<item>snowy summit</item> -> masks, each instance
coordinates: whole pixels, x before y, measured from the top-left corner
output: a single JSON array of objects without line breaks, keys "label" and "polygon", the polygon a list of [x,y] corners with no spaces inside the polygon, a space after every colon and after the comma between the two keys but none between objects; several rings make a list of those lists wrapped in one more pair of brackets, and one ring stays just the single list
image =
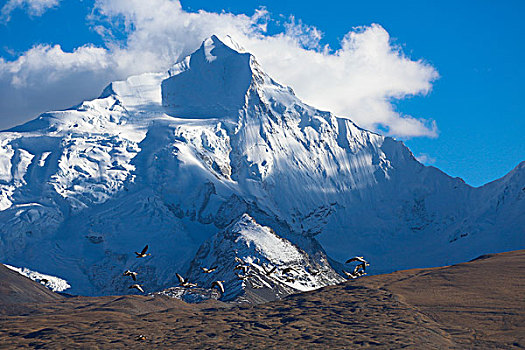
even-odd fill
[{"label": "snowy summit", "polygon": [[240,53],[221,42],[218,37],[214,36],[204,41],[201,47],[193,54],[173,67],[170,71],[171,76],[162,82],[162,103],[168,114],[176,117],[199,118],[209,118],[230,116],[235,117],[240,109],[244,106],[246,94],[252,83],[253,74],[251,70],[251,62],[253,58],[249,53]]}]

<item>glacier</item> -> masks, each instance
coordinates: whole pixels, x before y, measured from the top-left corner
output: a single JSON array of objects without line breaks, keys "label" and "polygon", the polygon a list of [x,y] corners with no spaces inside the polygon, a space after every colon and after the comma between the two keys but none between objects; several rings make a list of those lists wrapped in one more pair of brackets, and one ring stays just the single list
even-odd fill
[{"label": "glacier", "polygon": [[[67,110],[44,113],[28,123],[0,132],[0,262],[63,276],[71,286],[69,293],[88,295],[127,294],[129,281],[121,276],[124,270],[133,268],[148,291],[158,291],[178,284],[175,272],[191,277],[203,287],[218,279],[227,281],[225,299],[256,298],[246,284],[231,273],[234,255],[253,265],[259,283],[277,292],[273,297],[341,282],[342,262],[352,255],[363,255],[371,262],[370,273],[385,273],[400,269],[444,265],[467,261],[482,254],[525,248],[525,161],[502,178],[476,189],[434,167],[421,165],[402,142],[362,129],[351,121],[302,103],[290,87],[283,86],[267,75],[254,57],[228,39],[214,36],[205,40],[200,48],[165,72],[143,74],[109,84],[98,99],[83,102]],[[294,282],[287,283],[279,273],[268,279],[260,270],[265,266],[293,266],[298,272]],[[223,266],[212,276],[200,274],[200,266],[217,263]],[[149,244],[151,257],[136,260],[133,252]]]}]

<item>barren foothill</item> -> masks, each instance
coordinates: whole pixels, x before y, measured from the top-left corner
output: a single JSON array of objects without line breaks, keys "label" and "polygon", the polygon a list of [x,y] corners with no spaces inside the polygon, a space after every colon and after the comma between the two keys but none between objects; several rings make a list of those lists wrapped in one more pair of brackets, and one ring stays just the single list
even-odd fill
[{"label": "barren foothill", "polygon": [[[169,348],[173,349],[204,348],[230,349],[267,348],[305,349],[312,348],[382,348],[386,349],[401,348],[433,349],[456,348],[511,349],[525,346],[525,250],[482,256],[474,261],[451,266],[400,271],[389,274],[366,277],[310,292],[293,295],[279,301],[255,305],[234,305],[213,301],[196,304],[189,304],[162,296],[63,297],[46,291],[44,287],[21,276],[11,275],[12,271],[0,268],[0,348]],[[145,335],[146,340],[137,340],[140,334]]]}]

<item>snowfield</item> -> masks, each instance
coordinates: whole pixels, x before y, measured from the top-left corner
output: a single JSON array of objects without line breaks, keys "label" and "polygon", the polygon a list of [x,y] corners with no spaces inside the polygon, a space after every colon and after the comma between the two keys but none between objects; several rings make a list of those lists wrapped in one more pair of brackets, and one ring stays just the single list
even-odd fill
[{"label": "snowfield", "polygon": [[[172,67],[168,72],[145,74],[107,85],[100,97],[67,110],[44,113],[32,121],[0,133],[0,261],[62,276],[71,284],[70,293],[96,295],[129,293],[129,280],[121,276],[125,269],[135,270],[148,292],[177,285],[176,272],[189,276],[205,288],[214,280],[227,280],[225,300],[241,297],[247,282],[236,279],[232,271],[235,254],[253,266],[260,283],[275,287],[281,294],[312,289],[340,281],[341,262],[354,255],[363,255],[371,262],[370,273],[380,273],[407,268],[443,265],[469,260],[482,254],[525,248],[525,161],[503,178],[475,189],[435,168],[420,164],[402,142],[364,130],[350,121],[302,103],[289,87],[282,86],[266,75],[253,56],[232,44],[225,44],[215,36],[207,39],[197,51]],[[262,266],[294,267],[297,271],[292,283],[279,273],[266,279]],[[199,266],[217,263],[222,267],[212,276],[201,274]],[[149,243],[151,257],[137,260],[133,253]],[[310,271],[323,271],[314,276]]]},{"label": "snowfield", "polygon": [[61,292],[71,287],[67,282],[67,281],[58,277],[44,274],[40,273],[36,271],[33,271],[27,268],[20,268],[5,264],[6,267],[22,275],[31,279],[32,280],[42,284],[48,288],[55,292]]}]

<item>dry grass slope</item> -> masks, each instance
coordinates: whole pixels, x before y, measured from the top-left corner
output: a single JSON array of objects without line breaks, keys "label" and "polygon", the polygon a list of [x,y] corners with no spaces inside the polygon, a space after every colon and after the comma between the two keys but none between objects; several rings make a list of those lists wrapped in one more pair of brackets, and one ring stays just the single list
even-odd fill
[{"label": "dry grass slope", "polygon": [[[516,251],[492,256],[467,263],[439,268],[401,271],[386,275],[373,276],[289,297],[281,301],[252,306],[233,306],[217,302],[210,302],[194,305],[163,297],[122,296],[89,298],[85,297],[64,298],[31,304],[23,304],[24,311],[7,310],[0,317],[0,348],[7,348],[163,348],[177,349],[202,348],[232,349],[263,348],[311,349],[316,348],[343,349],[375,348],[382,349],[409,348],[417,349],[492,348],[505,349],[524,348],[525,341],[525,251]],[[136,340],[139,334],[147,335],[145,340]]]}]

